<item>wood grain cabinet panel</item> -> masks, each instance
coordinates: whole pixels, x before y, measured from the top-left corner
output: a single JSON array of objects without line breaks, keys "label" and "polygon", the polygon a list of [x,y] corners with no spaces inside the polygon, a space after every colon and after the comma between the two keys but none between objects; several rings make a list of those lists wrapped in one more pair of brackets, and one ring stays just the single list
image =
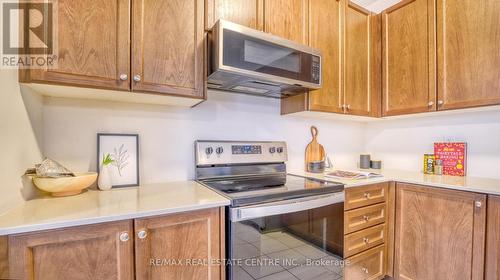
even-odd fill
[{"label": "wood grain cabinet panel", "polygon": [[384,243],[386,239],[386,235],[385,224],[381,224],[370,228],[353,233],[349,234],[345,236],[344,255],[345,257],[349,257],[356,254],[371,248],[375,247]]},{"label": "wood grain cabinet panel", "polygon": [[486,255],[485,278],[487,280],[495,280],[500,279],[500,196],[488,195],[487,226]]},{"label": "wood grain cabinet panel", "polygon": [[371,13],[368,11],[348,1],[345,14],[345,48],[344,52],[345,64],[344,70],[345,76],[345,98],[346,112],[352,114],[369,116],[371,111],[371,76],[372,72],[371,65],[372,61],[370,49],[371,41]]},{"label": "wood grain cabinet panel", "polygon": [[56,37],[58,49],[58,63],[56,69],[38,69],[24,70],[20,71],[21,82],[28,82],[51,83],[73,86],[81,86],[108,89],[130,90],[130,78],[124,81],[120,80],[120,74],[130,75],[130,0],[81,0],[77,1],[71,0],[58,0],[57,5],[58,33]]},{"label": "wood grain cabinet panel", "polygon": [[368,280],[383,279],[385,275],[385,263],[386,247],[382,245],[366,251],[353,257],[347,259],[348,263],[344,270],[344,279],[349,280]]},{"label": "wood grain cabinet panel", "polygon": [[[218,208],[158,217],[135,219],[135,225],[136,279],[160,279],[167,280],[190,279],[194,280],[221,279],[223,275],[223,268],[215,263],[223,257],[221,245],[223,241],[220,223],[222,219]],[[151,265],[151,260],[160,260],[159,265]]]},{"label": "wood grain cabinet panel", "polygon": [[134,280],[134,253],[133,240],[120,241],[120,235],[127,232],[131,237],[133,230],[131,221],[123,221],[103,224],[25,234],[9,236],[9,265],[10,279],[73,279],[77,280],[98,279]]},{"label": "wood grain cabinet panel", "polygon": [[344,233],[347,234],[370,227],[379,224],[384,223],[386,219],[386,203],[378,204],[357,209],[353,210],[346,211],[344,215]]},{"label": "wood grain cabinet panel", "polygon": [[395,279],[471,279],[476,280],[483,279],[484,266],[486,211],[486,196],[481,194],[398,183],[396,193],[395,259],[394,275]]},{"label": "wood grain cabinet panel", "polygon": [[345,189],[345,210],[348,210],[361,207],[375,204],[385,202],[387,198],[388,188],[389,183],[380,183],[361,187],[349,188]]},{"label": "wood grain cabinet panel", "polygon": [[204,69],[204,0],[133,0],[132,11],[132,74],[134,80],[132,84],[132,90],[201,98],[205,96]]},{"label": "wood grain cabinet panel", "polygon": [[435,64],[435,45],[434,41],[435,29],[435,20],[434,15],[435,0],[406,0],[384,11],[382,16],[383,24],[383,115],[386,116],[433,111],[436,111]]},{"label": "wood grain cabinet panel", "polygon": [[310,110],[318,111],[342,113],[343,96],[342,79],[342,55],[342,37],[343,1],[337,0],[314,0],[309,2],[309,46],[322,50],[322,89],[311,91],[309,92]]},{"label": "wood grain cabinet panel", "polygon": [[264,31],[302,44],[308,44],[308,4],[309,0],[264,0]]},{"label": "wood grain cabinet panel", "polygon": [[477,1],[473,0],[437,0],[437,7],[438,85],[438,99],[443,103],[438,106],[440,110],[500,104],[500,35],[500,1],[494,0]]},{"label": "wood grain cabinet panel", "polygon": [[223,19],[258,30],[263,30],[263,18],[264,14],[263,9],[263,0],[205,0],[205,6],[206,10],[205,14],[206,20],[206,29],[209,30],[219,19]]}]

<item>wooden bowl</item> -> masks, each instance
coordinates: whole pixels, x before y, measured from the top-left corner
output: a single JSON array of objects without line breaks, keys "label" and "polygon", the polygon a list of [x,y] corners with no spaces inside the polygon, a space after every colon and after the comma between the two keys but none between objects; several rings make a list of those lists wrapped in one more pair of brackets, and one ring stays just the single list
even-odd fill
[{"label": "wooden bowl", "polygon": [[50,194],[56,197],[69,196],[79,194],[85,189],[89,187],[96,181],[98,174],[94,172],[89,172],[87,173],[75,173],[75,177],[46,178],[36,177],[33,178],[33,182],[36,187],[46,192],[52,193]]}]

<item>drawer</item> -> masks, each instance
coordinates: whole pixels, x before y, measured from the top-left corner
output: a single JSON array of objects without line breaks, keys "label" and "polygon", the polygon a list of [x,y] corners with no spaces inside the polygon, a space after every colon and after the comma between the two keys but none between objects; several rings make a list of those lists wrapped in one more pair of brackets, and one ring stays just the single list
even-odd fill
[{"label": "drawer", "polygon": [[368,280],[381,279],[385,277],[385,264],[384,262],[386,253],[385,252],[385,245],[381,245],[347,259],[348,261],[344,269],[344,280]]},{"label": "drawer", "polygon": [[344,253],[345,257],[349,257],[379,245],[384,244],[386,235],[385,224],[375,226],[353,233],[349,234],[345,236],[344,249]]},{"label": "drawer", "polygon": [[380,224],[385,222],[386,216],[386,206],[385,202],[380,204],[374,205],[344,212],[344,234],[348,234],[357,231],[376,225]]},{"label": "drawer", "polygon": [[353,209],[384,202],[386,201],[387,192],[388,188],[388,183],[381,183],[379,184],[375,184],[364,187],[357,187],[347,188],[345,191],[345,210]]}]

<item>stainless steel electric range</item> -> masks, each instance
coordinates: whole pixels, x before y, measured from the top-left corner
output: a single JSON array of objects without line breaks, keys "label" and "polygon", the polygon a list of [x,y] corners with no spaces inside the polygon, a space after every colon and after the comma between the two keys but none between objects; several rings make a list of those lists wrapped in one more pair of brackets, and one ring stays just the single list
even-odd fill
[{"label": "stainless steel electric range", "polygon": [[195,145],[196,157],[196,180],[231,200],[231,204],[226,210],[227,279],[233,280],[258,279],[268,277],[265,279],[311,279],[311,275],[316,275],[316,279],[340,279],[343,274],[343,220],[344,184],[309,178],[287,175],[286,165],[287,157],[287,146],[285,142],[208,141],[197,141]]}]

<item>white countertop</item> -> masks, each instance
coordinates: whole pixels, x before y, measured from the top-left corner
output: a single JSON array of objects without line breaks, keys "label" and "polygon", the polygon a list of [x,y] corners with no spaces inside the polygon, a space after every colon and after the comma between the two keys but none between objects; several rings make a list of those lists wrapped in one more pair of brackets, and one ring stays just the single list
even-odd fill
[{"label": "white countertop", "polygon": [[346,188],[359,186],[376,183],[392,181],[430,186],[435,187],[451,189],[496,195],[500,195],[500,179],[495,179],[465,176],[467,177],[436,175],[429,175],[419,172],[391,170],[362,170],[381,174],[385,177],[372,178],[370,179],[348,180],[341,180],[334,178],[327,178],[322,174],[308,173],[304,171],[291,171],[289,174],[316,178],[338,182],[345,184]]},{"label": "white countertop", "polygon": [[4,235],[67,227],[129,219],[203,209],[229,205],[230,201],[207,188],[193,181],[178,182],[144,185],[139,187],[115,189],[108,191],[91,190],[79,195],[59,198],[47,197],[27,201],[0,216],[0,235]]}]

